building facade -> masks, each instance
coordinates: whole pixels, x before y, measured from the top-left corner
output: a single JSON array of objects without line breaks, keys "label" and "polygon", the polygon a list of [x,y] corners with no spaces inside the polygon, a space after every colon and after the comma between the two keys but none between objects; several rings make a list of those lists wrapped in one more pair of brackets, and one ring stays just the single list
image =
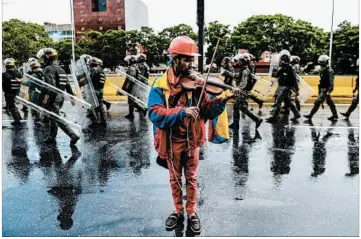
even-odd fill
[{"label": "building facade", "polygon": [[115,30],[138,30],[142,26],[148,26],[148,7],[140,0],[73,0],[74,7],[74,16],[75,32],[85,32],[91,30],[101,31],[101,32],[112,29]]},{"label": "building facade", "polygon": [[75,32],[84,32],[89,30],[104,31],[111,29],[125,29],[125,7],[124,0],[73,0],[74,7],[74,16]]},{"label": "building facade", "polygon": [[70,24],[63,24],[59,25],[47,22],[44,23],[44,28],[45,30],[54,41],[66,40],[67,39],[72,39],[73,35],[72,34],[72,25]]}]

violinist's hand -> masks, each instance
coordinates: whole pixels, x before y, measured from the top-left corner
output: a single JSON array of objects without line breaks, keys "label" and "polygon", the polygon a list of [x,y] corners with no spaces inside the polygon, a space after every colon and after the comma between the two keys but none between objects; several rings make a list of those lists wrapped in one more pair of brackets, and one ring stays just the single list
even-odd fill
[{"label": "violinist's hand", "polygon": [[227,101],[232,98],[236,98],[240,96],[241,94],[241,90],[238,88],[233,88],[231,93],[226,95],[223,99],[223,101]]},{"label": "violinist's hand", "polygon": [[199,108],[197,107],[189,107],[185,109],[186,115],[188,117],[193,117],[195,120],[198,116],[199,112]]},{"label": "violinist's hand", "polygon": [[241,90],[238,88],[233,88],[232,92],[230,93],[233,94],[233,97],[239,97],[241,94]]}]

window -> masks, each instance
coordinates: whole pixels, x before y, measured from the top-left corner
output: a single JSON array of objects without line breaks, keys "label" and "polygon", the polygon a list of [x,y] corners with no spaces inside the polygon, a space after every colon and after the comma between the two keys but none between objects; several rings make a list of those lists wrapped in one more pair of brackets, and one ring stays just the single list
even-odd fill
[{"label": "window", "polygon": [[107,10],[107,0],[92,0],[92,12],[106,12]]}]

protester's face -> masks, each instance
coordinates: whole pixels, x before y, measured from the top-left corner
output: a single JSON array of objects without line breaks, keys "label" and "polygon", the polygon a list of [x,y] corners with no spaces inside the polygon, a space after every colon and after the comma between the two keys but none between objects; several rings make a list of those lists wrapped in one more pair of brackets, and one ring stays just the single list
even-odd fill
[{"label": "protester's face", "polygon": [[192,56],[183,56],[181,57],[175,61],[176,71],[179,74],[184,74],[182,75],[189,74],[189,73],[195,66],[194,67],[194,62],[195,58]]}]

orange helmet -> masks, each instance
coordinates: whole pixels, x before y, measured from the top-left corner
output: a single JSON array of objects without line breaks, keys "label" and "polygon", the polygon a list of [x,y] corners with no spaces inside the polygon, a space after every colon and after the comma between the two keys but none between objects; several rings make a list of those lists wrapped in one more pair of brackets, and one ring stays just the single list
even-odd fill
[{"label": "orange helmet", "polygon": [[197,53],[197,45],[190,37],[186,36],[179,36],[175,38],[174,38],[170,44],[168,51],[172,54],[172,56],[180,55],[195,56],[199,56],[201,55]]}]

